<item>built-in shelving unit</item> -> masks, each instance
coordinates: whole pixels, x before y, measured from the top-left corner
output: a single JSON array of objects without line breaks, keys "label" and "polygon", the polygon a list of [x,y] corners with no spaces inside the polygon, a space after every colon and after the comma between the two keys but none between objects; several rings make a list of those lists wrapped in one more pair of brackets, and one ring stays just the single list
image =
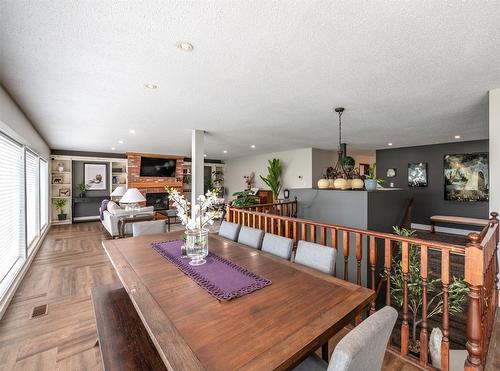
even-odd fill
[{"label": "built-in shelving unit", "polygon": [[[224,171],[225,165],[220,163],[211,163],[207,161],[204,164],[205,169],[204,173],[205,179],[204,184],[206,184],[206,179],[209,172],[210,174],[213,188],[219,190],[221,193],[221,197],[224,197]],[[183,190],[186,197],[190,197],[192,184],[192,167],[191,162],[184,162],[183,167]]]},{"label": "built-in shelving unit", "polygon": [[127,159],[115,159],[110,162],[111,180],[111,193],[119,186],[125,186],[127,189],[127,181],[128,183],[127,174]]},{"label": "built-in shelving unit", "polygon": [[[62,156],[51,156],[50,167],[51,171],[50,180],[51,185],[50,189],[51,201],[51,211],[50,216],[51,224],[67,224],[71,223],[72,217],[72,161],[70,158]],[[59,200],[65,200],[66,202],[64,206],[64,214],[66,214],[66,219],[60,221],[58,216],[59,212],[56,207],[56,203]]]}]

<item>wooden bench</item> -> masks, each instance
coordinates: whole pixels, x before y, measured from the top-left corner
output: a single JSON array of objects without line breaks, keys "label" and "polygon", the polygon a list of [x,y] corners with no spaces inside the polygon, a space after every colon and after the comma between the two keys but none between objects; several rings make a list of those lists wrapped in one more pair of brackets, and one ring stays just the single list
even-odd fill
[{"label": "wooden bench", "polygon": [[430,217],[431,227],[431,233],[435,233],[435,227],[436,223],[443,223],[456,224],[485,227],[489,222],[489,220],[485,219],[473,218],[453,216],[448,216],[436,215]]},{"label": "wooden bench", "polygon": [[153,343],[150,338],[126,291],[120,283],[94,287],[91,293],[97,327],[98,339],[104,371],[141,370],[167,370]]}]

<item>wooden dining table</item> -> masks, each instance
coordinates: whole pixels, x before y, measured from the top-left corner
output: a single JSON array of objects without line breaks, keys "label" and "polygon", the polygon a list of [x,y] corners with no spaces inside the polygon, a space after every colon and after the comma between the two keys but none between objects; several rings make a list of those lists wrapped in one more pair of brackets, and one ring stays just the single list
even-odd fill
[{"label": "wooden dining table", "polygon": [[153,249],[150,245],[155,242],[180,239],[182,232],[103,241],[103,246],[158,352],[168,369],[181,370],[279,370],[292,368],[325,343],[364,310],[375,297],[376,292],[223,238],[215,234],[209,234],[209,250],[259,275],[272,281],[271,285],[230,301],[218,301],[189,277]]}]

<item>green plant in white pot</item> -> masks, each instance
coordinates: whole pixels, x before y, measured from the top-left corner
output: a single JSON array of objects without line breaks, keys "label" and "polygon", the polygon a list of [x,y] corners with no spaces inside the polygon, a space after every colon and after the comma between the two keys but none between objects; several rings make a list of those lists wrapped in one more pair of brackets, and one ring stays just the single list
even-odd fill
[{"label": "green plant in white pot", "polygon": [[384,178],[376,178],[376,164],[375,164],[368,166],[368,173],[364,182],[365,184],[365,189],[368,191],[375,191],[377,188],[378,184],[380,184],[384,182]]}]

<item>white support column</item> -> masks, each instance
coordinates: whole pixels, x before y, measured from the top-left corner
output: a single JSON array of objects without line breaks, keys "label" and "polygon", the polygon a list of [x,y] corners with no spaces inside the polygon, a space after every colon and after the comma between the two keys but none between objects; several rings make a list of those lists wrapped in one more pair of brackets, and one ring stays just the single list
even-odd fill
[{"label": "white support column", "polygon": [[489,200],[489,206],[490,212],[500,212],[500,88],[489,91],[489,165],[490,169],[489,173],[490,179]]},{"label": "white support column", "polygon": [[192,163],[192,179],[191,200],[191,204],[194,205],[196,204],[196,200],[198,196],[204,194],[204,130],[192,130],[192,151],[191,155]]},{"label": "white support column", "polygon": [[[489,208],[490,212],[500,212],[500,88],[489,91]],[[498,258],[500,263],[500,250],[498,250]],[[500,272],[498,277],[500,280]]]}]

